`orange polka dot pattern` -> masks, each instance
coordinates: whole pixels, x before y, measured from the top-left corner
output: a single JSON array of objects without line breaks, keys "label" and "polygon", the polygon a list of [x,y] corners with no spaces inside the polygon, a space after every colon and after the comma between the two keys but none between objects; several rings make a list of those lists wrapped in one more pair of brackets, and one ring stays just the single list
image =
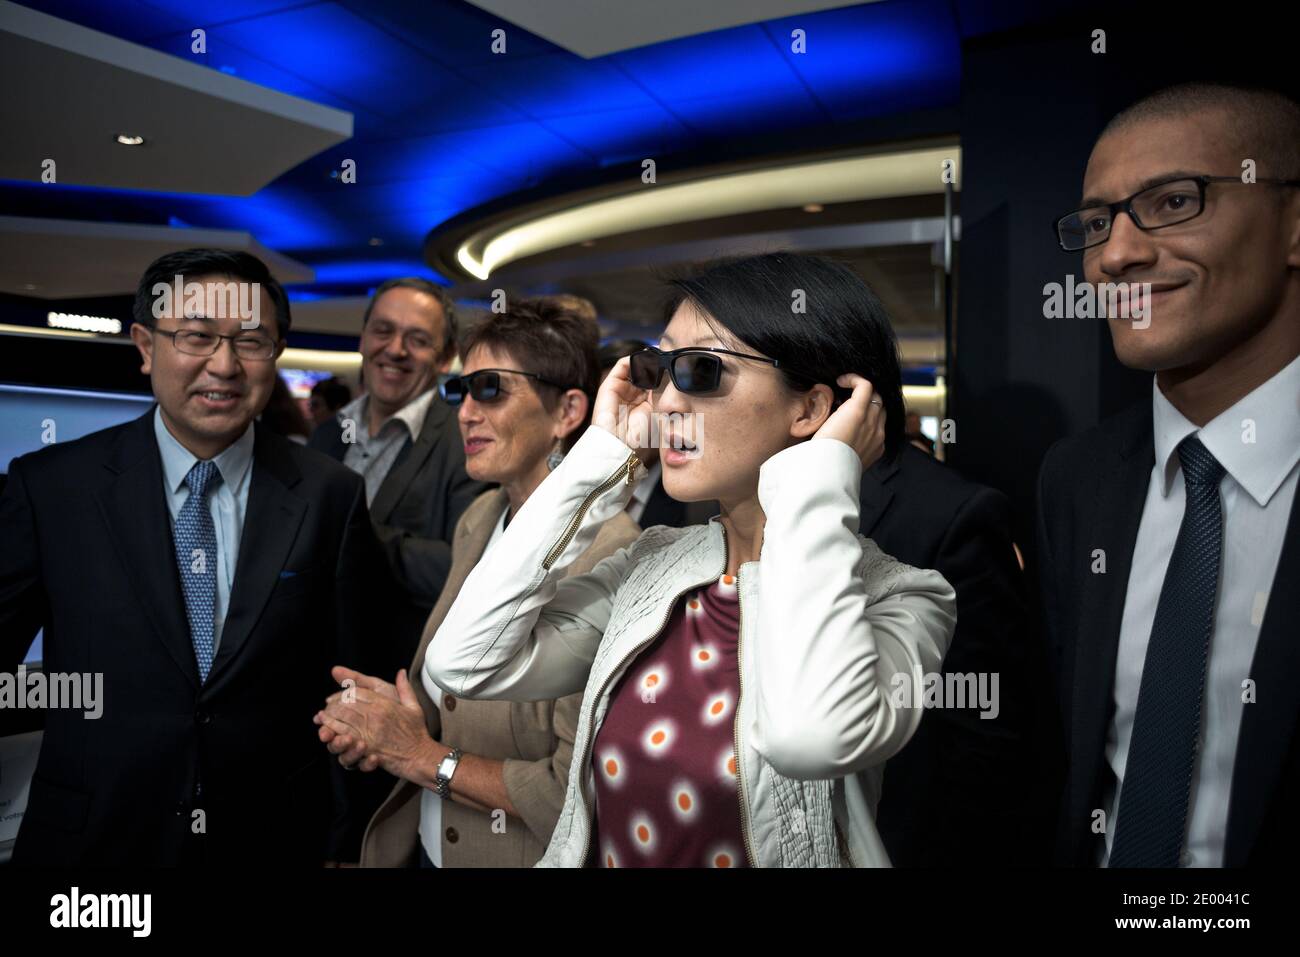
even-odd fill
[{"label": "orange polka dot pattern", "polygon": [[734,577],[725,576],[708,587],[681,599],[661,636],[629,667],[612,692],[610,705],[594,742],[592,762],[596,780],[596,860],[604,867],[746,867],[740,816],[734,737],[735,710],[740,691],[737,652],[739,617],[738,591]]}]

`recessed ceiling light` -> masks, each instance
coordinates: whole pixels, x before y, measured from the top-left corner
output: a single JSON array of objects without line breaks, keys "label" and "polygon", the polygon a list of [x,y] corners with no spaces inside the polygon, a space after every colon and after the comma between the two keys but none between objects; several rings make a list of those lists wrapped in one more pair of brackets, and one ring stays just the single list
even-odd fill
[{"label": "recessed ceiling light", "polygon": [[23,288],[28,291],[34,291],[39,287],[35,284],[31,283],[25,283]]},{"label": "recessed ceiling light", "polygon": [[802,210],[808,213],[821,213],[824,209],[824,205],[817,203],[810,203],[803,205]]},{"label": "recessed ceiling light", "polygon": [[115,140],[122,145],[133,146],[142,145],[145,141],[143,136],[132,134],[118,134]]}]

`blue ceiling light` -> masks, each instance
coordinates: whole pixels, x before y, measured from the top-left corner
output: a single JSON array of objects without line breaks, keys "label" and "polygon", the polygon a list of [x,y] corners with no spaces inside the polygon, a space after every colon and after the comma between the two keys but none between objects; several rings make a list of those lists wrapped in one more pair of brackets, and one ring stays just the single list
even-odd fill
[{"label": "blue ceiling light", "polygon": [[[960,35],[954,6],[945,0],[890,0],[727,29],[586,60],[458,0],[117,0],[40,0],[41,10],[268,87],[355,113],[354,138],[295,168],[250,198],[223,198],[0,183],[0,203],[49,204],[38,215],[160,223],[173,218],[195,226],[250,230],[262,243],[316,267],[320,287],[379,282],[395,273],[435,274],[421,263],[425,235],[437,225],[524,190],[598,179],[617,166],[634,175],[642,158],[656,158],[661,170],[796,149],[858,144],[870,139],[874,117],[954,107],[959,93]],[[348,186],[328,177],[345,157],[357,161],[357,183]],[[808,53],[790,51],[790,30],[806,30]],[[491,53],[491,31],[505,29],[508,55]],[[384,236],[385,260],[372,260],[371,236]],[[205,29],[206,53],[192,52],[192,30]]]},{"label": "blue ceiling light", "polygon": [[433,271],[423,261],[416,259],[391,259],[387,260],[367,260],[333,261],[316,265],[316,283],[320,285],[337,286],[363,286],[371,288],[390,278],[401,276],[417,276],[445,285],[449,284],[446,278]]}]

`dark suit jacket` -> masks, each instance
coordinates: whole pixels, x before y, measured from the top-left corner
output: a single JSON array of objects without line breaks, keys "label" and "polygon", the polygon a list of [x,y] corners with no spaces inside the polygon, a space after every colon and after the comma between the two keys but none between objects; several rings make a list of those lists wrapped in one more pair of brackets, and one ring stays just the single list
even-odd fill
[{"label": "dark suit jacket", "polygon": [[[1040,585],[1068,768],[1057,833],[1058,862],[1068,866],[1093,866],[1101,837],[1090,830],[1093,811],[1101,807],[1108,770],[1103,753],[1111,715],[1116,657],[1132,557],[1155,457],[1150,400],[1076,437],[1060,441],[1049,450],[1039,475],[1038,514]],[[1300,643],[1296,639],[1300,607],[1300,497],[1292,508],[1250,674],[1262,685],[1257,701],[1245,706],[1230,791],[1224,866],[1293,865],[1300,847],[1296,808],[1300,800],[1300,738],[1296,735],[1300,703]],[[1105,550],[1105,574],[1092,573],[1094,549]]]},{"label": "dark suit jacket", "polygon": [[0,667],[13,671],[39,628],[44,628],[44,668],[47,673],[102,673],[102,717],[87,720],[81,711],[48,710],[43,741],[13,859],[16,864],[57,866],[310,864],[356,851],[343,845],[365,824],[347,820],[346,790],[310,719],[335,687],[328,671],[333,664],[371,665],[368,641],[381,640],[386,630],[367,606],[371,569],[381,563],[358,475],[257,425],[247,508],[226,622],[208,681],[200,683],[182,596],[151,410],[135,421],[14,459],[0,509]]},{"label": "dark suit jacket", "polygon": [[[467,476],[463,448],[454,411],[436,395],[429,407],[420,435],[413,441],[408,439],[370,505],[371,518],[393,574],[408,598],[394,616],[402,657],[392,668],[403,667],[413,657],[426,621],[444,586],[452,562],[451,543],[459,517],[476,497],[490,487]],[[313,434],[308,445],[342,462],[346,452],[341,421],[336,418],[321,424]],[[391,681],[392,669],[382,674]]]},{"label": "dark suit jacket", "polygon": [[864,473],[861,489],[861,530],[887,553],[909,565],[940,571],[957,592],[957,626],[943,665],[944,673],[997,673],[999,716],[982,719],[978,708],[928,710],[913,738],[886,766],[877,824],[894,866],[970,866],[991,860],[1006,862],[1020,856],[1021,809],[1026,805],[1028,693],[1025,659],[1030,638],[1025,590],[1012,544],[1010,506],[1004,494],[964,478],[952,469],[908,444],[893,463],[880,462]]}]

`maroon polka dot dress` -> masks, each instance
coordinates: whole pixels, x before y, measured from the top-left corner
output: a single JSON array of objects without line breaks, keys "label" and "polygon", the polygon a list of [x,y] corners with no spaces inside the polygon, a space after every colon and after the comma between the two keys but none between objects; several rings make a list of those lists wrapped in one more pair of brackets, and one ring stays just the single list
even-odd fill
[{"label": "maroon polka dot dress", "polygon": [[678,602],[662,635],[629,667],[612,692],[611,702],[593,746],[596,805],[596,832],[600,867],[746,867],[734,738],[735,710],[740,691],[738,662],[739,598],[735,578],[726,576]]}]

